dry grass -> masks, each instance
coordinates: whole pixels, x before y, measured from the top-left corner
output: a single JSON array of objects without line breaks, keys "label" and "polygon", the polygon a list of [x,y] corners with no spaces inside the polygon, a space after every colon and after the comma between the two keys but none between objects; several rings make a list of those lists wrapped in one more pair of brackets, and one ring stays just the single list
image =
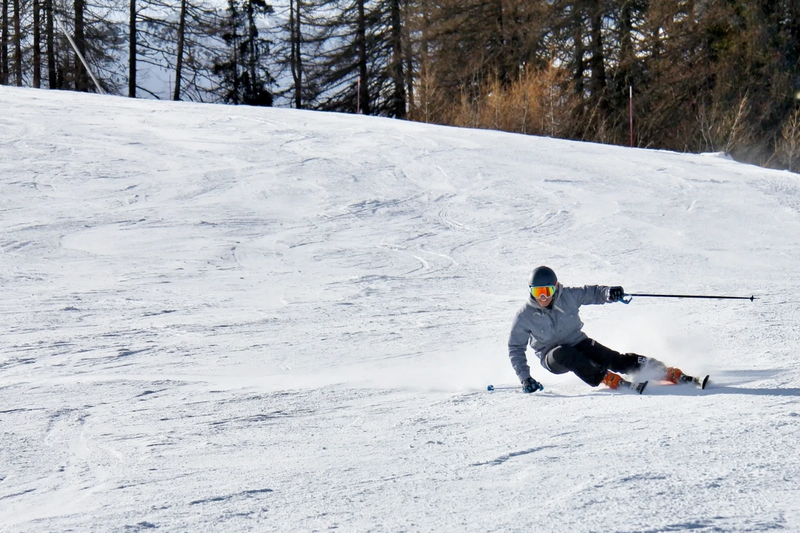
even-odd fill
[{"label": "dry grass", "polygon": [[426,121],[435,121],[456,126],[497,130],[534,135],[560,136],[569,113],[569,103],[563,96],[563,89],[567,75],[563,70],[551,66],[547,69],[522,72],[518,79],[504,86],[499,79],[495,78],[482,85],[478,96],[472,96],[463,90],[459,100],[446,106],[435,97],[435,91],[433,85],[422,79],[426,89],[417,93],[429,95],[417,104],[417,108],[424,111],[415,119]]}]

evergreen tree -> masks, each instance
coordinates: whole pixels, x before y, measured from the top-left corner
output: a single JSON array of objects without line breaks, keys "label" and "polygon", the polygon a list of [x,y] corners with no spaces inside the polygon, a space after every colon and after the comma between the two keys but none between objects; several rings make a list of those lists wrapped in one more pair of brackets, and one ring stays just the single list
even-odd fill
[{"label": "evergreen tree", "polygon": [[226,55],[218,59],[215,65],[215,73],[221,77],[220,89],[222,100],[227,103],[261,106],[271,106],[273,102],[273,95],[269,87],[274,81],[265,66],[269,50],[269,41],[259,36],[257,24],[258,17],[272,12],[272,8],[262,0],[229,0],[227,15],[222,26],[222,37],[227,45]]},{"label": "evergreen tree", "polygon": [[406,114],[405,72],[403,42],[403,21],[399,0],[378,0],[369,4],[366,0],[331,0],[318,8],[335,13],[334,17],[314,28],[320,52],[306,65],[307,83],[317,89],[317,99],[311,105],[317,109],[354,113],[371,114],[403,118]]}]

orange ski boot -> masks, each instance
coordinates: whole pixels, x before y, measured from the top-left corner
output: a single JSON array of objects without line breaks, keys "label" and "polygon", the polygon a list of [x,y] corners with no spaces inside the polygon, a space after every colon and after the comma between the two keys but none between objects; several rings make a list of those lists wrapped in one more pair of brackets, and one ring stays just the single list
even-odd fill
[{"label": "orange ski boot", "polygon": [[608,370],[602,381],[603,384],[612,389],[618,389],[624,381],[621,376]]},{"label": "orange ski boot", "polygon": [[621,376],[608,370],[605,376],[601,382],[611,389],[617,390],[621,387],[629,389],[639,394],[643,392],[649,381],[635,382],[630,382],[622,378]]},{"label": "orange ski boot", "polygon": [[684,375],[682,371],[675,367],[668,367],[666,370],[666,381],[676,384],[683,382],[682,376]]}]

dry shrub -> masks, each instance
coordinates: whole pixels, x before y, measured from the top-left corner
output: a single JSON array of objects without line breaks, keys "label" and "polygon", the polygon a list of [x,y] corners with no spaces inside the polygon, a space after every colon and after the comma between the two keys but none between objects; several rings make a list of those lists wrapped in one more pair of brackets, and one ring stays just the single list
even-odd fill
[{"label": "dry shrub", "polygon": [[781,129],[781,136],[777,146],[777,154],[790,171],[795,171],[796,163],[800,156],[800,108],[795,108],[791,114],[784,123]]},{"label": "dry shrub", "polygon": [[458,126],[498,130],[525,134],[559,136],[569,111],[569,102],[562,96],[562,88],[565,84],[567,73],[551,65],[547,69],[521,72],[518,79],[505,86],[496,78],[484,83],[477,98],[462,91],[460,100],[455,102],[445,114],[444,121],[449,124]]},{"label": "dry shrub", "polygon": [[414,98],[415,102],[410,106],[409,119],[416,121],[428,123],[444,123],[443,117],[445,112],[444,95],[437,82],[437,74],[425,63],[420,71],[415,84]]},{"label": "dry shrub", "polygon": [[719,105],[705,106],[700,108],[698,114],[698,121],[706,150],[731,154],[735,149],[747,147],[753,138],[753,125],[747,120],[750,109],[748,96],[746,95],[739,100],[739,104],[735,108]]}]

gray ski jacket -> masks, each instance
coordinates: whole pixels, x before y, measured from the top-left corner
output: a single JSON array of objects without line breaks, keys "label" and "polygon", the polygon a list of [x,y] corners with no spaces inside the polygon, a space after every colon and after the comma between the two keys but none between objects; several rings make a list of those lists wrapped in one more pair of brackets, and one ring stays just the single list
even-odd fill
[{"label": "gray ski jacket", "polygon": [[580,305],[603,304],[608,303],[609,286],[563,287],[559,285],[554,296],[553,301],[548,308],[543,308],[530,294],[527,303],[516,313],[508,342],[509,356],[513,367],[521,382],[531,376],[526,356],[527,344],[529,344],[544,367],[544,359],[548,352],[557,346],[566,344],[572,346],[589,337],[582,330],[583,324],[579,316]]}]

